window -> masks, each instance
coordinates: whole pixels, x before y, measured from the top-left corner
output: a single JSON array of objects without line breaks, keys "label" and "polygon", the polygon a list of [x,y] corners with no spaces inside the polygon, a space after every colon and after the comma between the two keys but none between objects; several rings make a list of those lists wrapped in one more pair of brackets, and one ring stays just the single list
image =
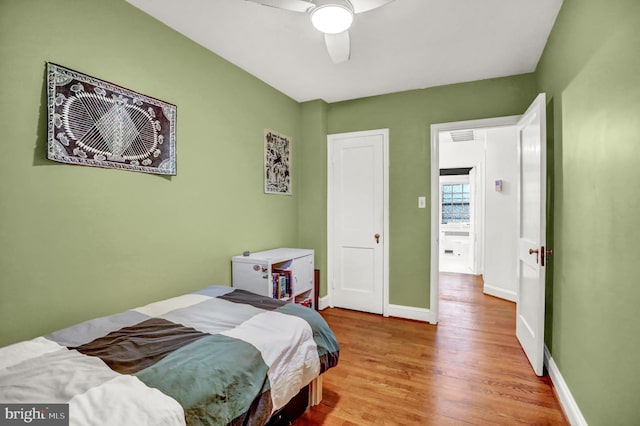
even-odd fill
[{"label": "window", "polygon": [[442,224],[453,223],[457,223],[470,222],[470,184],[466,183],[456,183],[452,184],[442,184],[442,198],[441,202],[442,206]]}]

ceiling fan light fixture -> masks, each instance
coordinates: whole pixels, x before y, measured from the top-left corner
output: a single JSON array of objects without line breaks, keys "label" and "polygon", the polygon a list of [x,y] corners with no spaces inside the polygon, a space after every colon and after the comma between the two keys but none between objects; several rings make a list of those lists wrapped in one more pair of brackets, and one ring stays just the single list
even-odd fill
[{"label": "ceiling fan light fixture", "polygon": [[354,17],[352,9],[349,7],[348,3],[340,4],[336,1],[335,3],[330,3],[321,5],[315,8],[311,12],[311,21],[314,27],[319,31],[328,34],[339,34],[349,29],[353,21]]}]

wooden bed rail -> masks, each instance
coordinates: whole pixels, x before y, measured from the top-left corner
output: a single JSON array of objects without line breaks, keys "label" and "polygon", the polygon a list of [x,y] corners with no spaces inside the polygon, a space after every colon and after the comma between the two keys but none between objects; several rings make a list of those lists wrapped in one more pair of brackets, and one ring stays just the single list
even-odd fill
[{"label": "wooden bed rail", "polygon": [[322,400],[322,392],[323,380],[321,375],[313,380],[310,384],[309,397],[309,406],[311,407],[319,404]]}]

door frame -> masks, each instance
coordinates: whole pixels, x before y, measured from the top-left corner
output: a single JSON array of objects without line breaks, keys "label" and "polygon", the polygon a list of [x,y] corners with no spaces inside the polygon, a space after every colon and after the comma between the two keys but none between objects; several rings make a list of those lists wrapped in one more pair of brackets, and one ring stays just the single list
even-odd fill
[{"label": "door frame", "polygon": [[431,245],[430,266],[431,270],[430,279],[430,295],[429,308],[431,320],[430,323],[437,324],[438,320],[439,304],[439,222],[439,168],[439,156],[440,152],[439,147],[439,133],[446,131],[453,131],[457,130],[489,128],[511,126],[515,126],[522,115],[509,116],[453,122],[433,124],[430,127],[431,143],[431,162],[430,160],[431,174],[430,188],[431,194],[431,212],[430,219]]},{"label": "door frame", "polygon": [[333,138],[348,136],[356,137],[369,136],[382,136],[383,144],[383,163],[382,167],[383,179],[383,228],[382,232],[383,258],[383,284],[382,288],[383,292],[383,316],[389,317],[389,246],[388,241],[390,241],[389,224],[389,128],[385,129],[380,129],[361,131],[338,133],[327,135],[327,303],[329,307],[334,307],[332,295],[332,291],[334,283],[333,250],[333,219],[331,214],[332,210],[333,196],[331,183],[333,178],[334,171],[333,152],[334,154]]}]

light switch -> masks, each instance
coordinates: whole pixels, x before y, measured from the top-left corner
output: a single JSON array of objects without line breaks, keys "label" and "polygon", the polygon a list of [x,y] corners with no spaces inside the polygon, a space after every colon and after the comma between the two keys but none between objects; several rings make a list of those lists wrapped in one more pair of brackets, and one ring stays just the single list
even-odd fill
[{"label": "light switch", "polygon": [[422,196],[419,196],[418,199],[418,208],[426,208],[426,197]]}]

